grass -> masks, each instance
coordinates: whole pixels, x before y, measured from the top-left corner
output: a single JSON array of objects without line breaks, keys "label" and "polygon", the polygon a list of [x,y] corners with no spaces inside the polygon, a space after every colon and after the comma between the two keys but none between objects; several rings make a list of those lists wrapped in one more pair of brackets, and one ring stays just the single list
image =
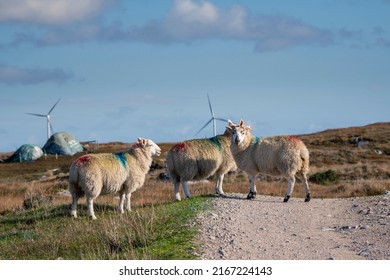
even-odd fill
[{"label": "grass", "polygon": [[[71,199],[66,192],[68,184],[67,179],[69,166],[80,154],[70,157],[47,157],[32,163],[0,163],[0,259],[174,259],[196,259],[197,228],[193,226],[197,213],[208,208],[214,192],[214,181],[197,183],[189,186],[193,199],[180,202],[173,202],[173,188],[170,182],[156,180],[158,176],[164,169],[166,154],[173,143],[159,144],[163,151],[161,156],[152,163],[153,170],[148,174],[144,187],[134,193],[131,200],[133,212],[121,215],[115,210],[119,199],[113,196],[98,197],[95,204],[95,213],[98,217],[98,221],[91,221],[86,215],[85,199],[80,200],[78,219],[69,218],[68,209]],[[310,152],[310,187],[313,198],[345,198],[349,197],[379,195],[390,190],[390,137],[390,122],[358,128],[325,131],[317,134],[299,136],[306,144]],[[283,197],[287,189],[287,181],[260,175],[256,183],[258,194]],[[225,193],[247,193],[249,189],[248,177],[243,171],[225,175],[224,188]],[[118,152],[126,150],[130,144],[122,143],[109,143],[96,146],[89,152]],[[292,195],[303,199],[305,195],[302,184],[298,178]],[[362,148],[357,147],[352,140],[356,135],[370,140],[370,144]],[[375,154],[372,149],[380,149],[384,154]]]},{"label": "grass", "polygon": [[334,170],[330,170],[330,169],[324,172],[318,172],[310,176],[309,179],[310,182],[322,185],[328,185],[337,183],[339,181],[339,177]]},{"label": "grass", "polygon": [[86,217],[86,211],[85,206],[80,207],[81,216],[75,220],[68,216],[68,207],[64,205],[57,205],[13,212],[0,216],[0,259],[24,259],[28,260],[37,259],[96,259],[105,260],[128,259],[153,259],[158,260],[181,259],[196,259],[194,241],[197,231],[191,224],[197,214],[201,211],[205,211],[209,206],[210,197],[201,196],[178,203],[168,203],[152,205],[145,207],[138,207],[131,212],[119,215],[112,206],[98,204],[95,208],[99,220],[93,221]]}]

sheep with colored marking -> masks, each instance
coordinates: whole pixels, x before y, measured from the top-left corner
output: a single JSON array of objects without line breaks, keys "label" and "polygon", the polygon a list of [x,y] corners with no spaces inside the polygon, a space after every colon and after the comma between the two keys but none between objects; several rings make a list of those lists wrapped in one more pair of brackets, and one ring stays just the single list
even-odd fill
[{"label": "sheep with colored marking", "polygon": [[294,136],[279,136],[260,138],[252,136],[250,127],[245,125],[242,119],[237,126],[229,120],[227,128],[231,133],[231,143],[230,148],[237,165],[241,169],[247,172],[250,176],[250,191],[247,197],[249,199],[254,198],[256,194],[255,178],[258,173],[269,175],[285,177],[288,181],[288,189],[283,201],[288,202],[292,194],[295,182],[295,174],[299,175],[303,183],[306,193],[305,202],[309,202],[311,198],[310,191],[307,179],[307,175],[309,171],[309,152],[304,143]]},{"label": "sheep with colored marking", "polygon": [[119,194],[120,198],[118,209],[120,213],[124,213],[124,202],[126,199],[126,210],[131,211],[130,199],[132,192],[142,187],[145,181],[145,177],[149,170],[152,163],[152,157],[160,155],[162,149],[151,140],[139,138],[137,142],[131,146],[128,152],[112,154],[96,154],[84,155],[75,160],[70,167],[69,182],[69,190],[72,196],[72,203],[70,208],[71,216],[77,217],[77,203],[79,198],[86,194],[88,214],[92,219],[96,219],[93,207],[93,200],[101,195],[110,194]]},{"label": "sheep with colored marking", "polygon": [[224,134],[210,138],[189,140],[175,144],[168,153],[166,161],[168,171],[174,186],[174,195],[176,200],[180,201],[181,199],[179,191],[180,182],[182,185],[185,197],[190,198],[191,196],[188,186],[188,181],[197,181],[205,179],[215,174],[217,177],[215,188],[216,193],[222,195],[224,194],[222,186],[223,184],[224,175],[228,172],[236,169],[236,166],[230,150],[230,134],[227,129]]}]

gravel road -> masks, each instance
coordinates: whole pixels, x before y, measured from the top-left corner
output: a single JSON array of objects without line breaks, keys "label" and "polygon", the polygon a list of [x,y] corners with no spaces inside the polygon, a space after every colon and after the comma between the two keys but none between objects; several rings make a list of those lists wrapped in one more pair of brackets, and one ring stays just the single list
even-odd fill
[{"label": "gravel road", "polygon": [[213,200],[211,210],[200,215],[197,221],[200,225],[200,258],[210,260],[216,259],[237,260],[321,260],[332,259],[339,260],[390,259],[390,193],[385,195],[361,198],[339,199],[313,199],[308,203],[304,203],[302,199],[293,198],[287,203],[282,203],[283,198],[259,195],[253,200],[247,200],[245,194],[229,194],[224,197],[218,197]]}]

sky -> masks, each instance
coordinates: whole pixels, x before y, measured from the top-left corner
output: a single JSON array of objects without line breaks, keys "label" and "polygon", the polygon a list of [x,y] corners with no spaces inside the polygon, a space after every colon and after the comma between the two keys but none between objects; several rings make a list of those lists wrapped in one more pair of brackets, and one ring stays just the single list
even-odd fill
[{"label": "sky", "polygon": [[[305,134],[330,129],[390,121],[390,0],[384,0],[234,0],[122,0],[0,0],[0,152],[14,151],[23,144],[44,145],[47,139],[46,119],[25,113],[47,114],[54,104],[61,99],[50,115],[54,132],[67,131],[79,141],[120,142],[131,143],[142,137],[158,142],[173,142],[213,136],[211,125],[195,136],[196,132],[211,118],[207,98],[209,94],[216,117],[233,120],[236,124],[241,119],[251,126],[256,136]],[[217,122],[217,133],[223,133],[226,123]]]}]

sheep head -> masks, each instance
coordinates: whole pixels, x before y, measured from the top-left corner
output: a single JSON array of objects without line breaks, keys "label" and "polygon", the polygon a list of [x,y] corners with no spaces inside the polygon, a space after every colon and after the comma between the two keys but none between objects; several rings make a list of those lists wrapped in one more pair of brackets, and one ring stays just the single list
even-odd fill
[{"label": "sheep head", "polygon": [[152,156],[159,156],[161,153],[161,148],[151,140],[150,139],[138,138],[138,142],[137,142],[131,147],[135,148],[139,148],[147,150],[150,154]]},{"label": "sheep head", "polygon": [[247,136],[247,135],[251,135],[250,131],[251,129],[251,127],[245,125],[243,120],[240,120],[240,124],[236,125],[229,120],[228,119],[228,124],[226,128],[231,132],[231,142],[237,144],[237,145],[241,145],[244,141]]}]

